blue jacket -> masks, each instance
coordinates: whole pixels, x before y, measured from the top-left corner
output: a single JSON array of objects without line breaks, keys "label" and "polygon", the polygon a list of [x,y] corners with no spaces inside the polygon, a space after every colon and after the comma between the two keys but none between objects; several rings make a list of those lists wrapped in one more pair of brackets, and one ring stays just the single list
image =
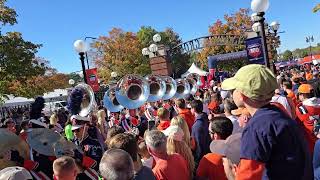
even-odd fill
[{"label": "blue jacket", "polygon": [[207,114],[203,113],[197,117],[196,118],[195,122],[192,127],[192,131],[191,135],[194,140],[195,140],[196,144],[196,149],[194,152],[194,156],[196,164],[198,164],[202,157],[208,153],[210,152],[210,142],[211,142],[208,128],[209,126],[208,117],[207,119]]}]

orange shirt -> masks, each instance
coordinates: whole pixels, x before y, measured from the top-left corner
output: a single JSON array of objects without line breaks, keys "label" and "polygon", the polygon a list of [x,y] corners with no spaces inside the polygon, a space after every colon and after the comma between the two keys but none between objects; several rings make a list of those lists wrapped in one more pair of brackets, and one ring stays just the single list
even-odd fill
[{"label": "orange shirt", "polygon": [[297,99],[293,91],[292,90],[288,90],[286,91],[287,93],[287,97],[292,99],[292,100],[294,104],[295,107],[298,103],[297,100]]},{"label": "orange shirt", "polygon": [[170,126],[170,121],[169,120],[167,121],[160,121],[159,125],[157,127],[158,130],[161,131],[165,130],[166,129]]},{"label": "orange shirt", "polygon": [[313,117],[318,118],[318,116],[320,113],[320,109],[319,107],[307,106],[303,106],[307,111],[307,113],[306,114],[302,113],[300,109],[299,109],[302,105],[300,102],[296,108],[296,113],[299,120],[303,123],[304,127],[304,129],[303,127],[305,133],[306,139],[308,143],[310,151],[313,152],[315,143],[317,139],[313,132],[314,124],[314,120],[312,119]]},{"label": "orange shirt", "polygon": [[208,178],[208,180],[227,180],[227,178],[224,170],[222,156],[218,154],[212,153],[208,153],[201,159],[196,173],[198,178],[199,177],[204,178]]},{"label": "orange shirt", "polygon": [[186,122],[188,126],[190,134],[191,134],[191,130],[195,120],[194,114],[193,116],[191,112],[189,109],[182,109],[180,110],[179,111],[179,116],[181,116]]},{"label": "orange shirt", "polygon": [[266,166],[262,163],[254,160],[242,159],[241,159],[237,169],[236,179],[239,180],[261,180],[262,178],[265,167]]},{"label": "orange shirt", "polygon": [[187,163],[183,157],[181,155],[177,154],[171,154],[173,155],[168,155],[168,157],[165,161],[165,159],[160,159],[156,160],[156,164],[154,168],[152,170],[157,180],[188,180],[190,179],[190,175]]}]

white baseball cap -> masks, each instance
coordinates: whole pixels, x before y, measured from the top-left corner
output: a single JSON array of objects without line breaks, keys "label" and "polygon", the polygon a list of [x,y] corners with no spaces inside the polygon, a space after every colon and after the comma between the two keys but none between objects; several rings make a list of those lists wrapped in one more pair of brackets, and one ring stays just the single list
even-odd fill
[{"label": "white baseball cap", "polygon": [[165,135],[165,136],[169,137],[173,137],[174,140],[179,141],[183,141],[184,133],[182,129],[180,127],[176,125],[171,125],[173,126],[170,126],[166,129],[163,131],[162,131]]},{"label": "white baseball cap", "polygon": [[33,179],[31,175],[26,169],[22,167],[15,166],[13,167],[8,167],[0,171],[0,179],[3,180],[31,180]]}]

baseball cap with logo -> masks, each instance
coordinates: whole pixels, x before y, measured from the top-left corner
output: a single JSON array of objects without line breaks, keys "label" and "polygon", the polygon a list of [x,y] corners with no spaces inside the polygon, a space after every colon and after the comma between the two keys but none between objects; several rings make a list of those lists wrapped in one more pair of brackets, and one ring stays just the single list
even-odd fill
[{"label": "baseball cap with logo", "polygon": [[31,175],[26,169],[22,167],[15,166],[13,167],[8,167],[0,171],[0,179],[3,180],[31,180],[33,179]]},{"label": "baseball cap with logo", "polygon": [[298,89],[298,93],[307,94],[312,93],[313,89],[313,87],[309,84],[303,84],[301,85],[300,85]]},{"label": "baseball cap with logo", "polygon": [[266,100],[271,98],[274,94],[274,90],[278,88],[278,85],[275,77],[271,70],[266,67],[267,66],[255,64],[251,64],[243,67],[238,70],[234,77],[224,80],[221,86],[223,90],[232,90],[236,89],[238,90],[246,96],[251,99],[258,100]]}]

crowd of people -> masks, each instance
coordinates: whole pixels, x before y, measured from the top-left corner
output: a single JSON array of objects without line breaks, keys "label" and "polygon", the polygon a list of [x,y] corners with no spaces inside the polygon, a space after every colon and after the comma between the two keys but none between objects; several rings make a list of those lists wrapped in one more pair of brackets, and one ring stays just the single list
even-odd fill
[{"label": "crowd of people", "polygon": [[[3,119],[1,131],[9,131],[15,134],[28,144],[32,158],[26,158],[16,149],[0,150],[0,164],[2,168],[0,172],[0,179],[22,180],[33,179],[76,180],[96,179],[115,180],[192,180],[251,180],[266,179],[299,180],[320,179],[320,133],[320,90],[319,67],[311,66],[280,70],[276,75],[264,66],[255,64],[242,67],[233,77],[226,79],[222,82],[216,81],[209,88],[199,89],[195,95],[190,95],[182,99],[173,99],[152,103],[148,102],[143,106],[134,110],[124,110],[120,112],[110,112],[105,107],[101,106],[87,116],[79,116],[79,110],[80,104],[72,100],[68,101],[79,105],[78,109],[69,105],[69,111],[59,111],[46,118],[42,112],[44,99],[39,96],[32,105],[30,111],[29,120],[24,120],[19,124],[11,118]],[[66,148],[57,153],[58,146],[53,142],[45,144],[49,152],[44,151],[39,147],[33,145],[30,135],[35,135],[36,129],[49,139],[53,139],[53,135],[47,135],[53,132],[63,139],[62,143]],[[80,97],[79,90],[74,89],[70,96],[76,99]],[[11,166],[3,167],[2,162],[13,162]],[[0,136],[0,141],[8,143],[4,138]]]}]

